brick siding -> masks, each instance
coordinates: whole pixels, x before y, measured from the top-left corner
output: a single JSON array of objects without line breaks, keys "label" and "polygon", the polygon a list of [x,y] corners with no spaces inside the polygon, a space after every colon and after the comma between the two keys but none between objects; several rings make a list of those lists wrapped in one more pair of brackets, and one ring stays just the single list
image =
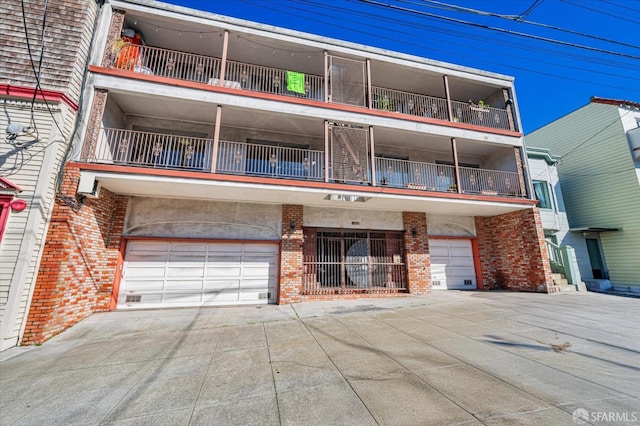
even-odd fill
[{"label": "brick siding", "polygon": [[554,292],[551,273],[539,211],[536,207],[491,217],[476,217],[477,240],[484,287],[488,289],[506,289],[519,291]]},{"label": "brick siding", "polygon": [[[414,294],[423,294],[431,291],[431,273],[428,234],[426,217],[426,213],[412,212],[403,212],[405,254],[406,260],[407,286],[409,293]],[[416,237],[412,236],[415,228]]]},{"label": "brick siding", "polygon": [[[301,300],[301,296],[303,277],[303,205],[282,205],[282,234],[280,264],[280,280],[278,300],[280,304],[287,304]],[[292,233],[290,227],[293,221],[295,224],[295,229]]]},{"label": "brick siding", "polygon": [[94,312],[108,310],[112,289],[120,258],[120,244],[126,209],[127,197],[114,194],[105,189],[100,190],[100,198],[79,200],[75,198],[79,175],[78,168],[67,167],[64,173],[61,194],[56,199],[37,278],[22,343],[26,345],[42,343]]}]

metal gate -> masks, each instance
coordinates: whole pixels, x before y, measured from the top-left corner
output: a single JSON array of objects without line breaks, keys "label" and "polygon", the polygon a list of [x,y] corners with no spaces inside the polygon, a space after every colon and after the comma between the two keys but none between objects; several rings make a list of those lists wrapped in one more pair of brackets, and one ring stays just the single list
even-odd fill
[{"label": "metal gate", "polygon": [[396,292],[406,290],[403,236],[401,232],[387,231],[318,230],[305,228],[303,293],[308,294],[366,293]]}]

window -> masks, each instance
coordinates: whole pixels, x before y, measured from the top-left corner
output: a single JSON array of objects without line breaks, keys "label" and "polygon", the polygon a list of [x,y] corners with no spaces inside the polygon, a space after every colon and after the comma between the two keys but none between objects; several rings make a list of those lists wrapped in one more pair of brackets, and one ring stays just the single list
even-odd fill
[{"label": "window", "polygon": [[533,181],[535,196],[539,203],[538,207],[542,209],[553,209],[553,205],[552,200],[550,196],[549,184],[545,181]]}]

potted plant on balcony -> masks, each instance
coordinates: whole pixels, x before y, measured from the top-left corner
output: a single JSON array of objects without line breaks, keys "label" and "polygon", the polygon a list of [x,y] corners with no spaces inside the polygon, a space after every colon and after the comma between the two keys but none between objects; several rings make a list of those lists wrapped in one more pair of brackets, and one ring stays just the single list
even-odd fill
[{"label": "potted plant on balcony", "polygon": [[471,100],[469,100],[470,109],[475,111],[482,112],[488,112],[490,109],[490,105],[482,100],[478,101],[477,105],[476,103],[475,103]]}]

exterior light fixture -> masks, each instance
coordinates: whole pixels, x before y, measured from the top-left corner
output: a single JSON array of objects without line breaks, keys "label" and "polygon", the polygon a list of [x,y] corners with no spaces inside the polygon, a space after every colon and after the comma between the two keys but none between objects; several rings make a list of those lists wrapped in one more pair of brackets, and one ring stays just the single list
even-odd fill
[{"label": "exterior light fixture", "polygon": [[296,223],[295,220],[292,220],[290,223],[290,232],[292,233],[294,232],[296,227]]},{"label": "exterior light fixture", "polygon": [[414,226],[411,230],[412,237],[415,238],[417,237],[417,230]]}]

